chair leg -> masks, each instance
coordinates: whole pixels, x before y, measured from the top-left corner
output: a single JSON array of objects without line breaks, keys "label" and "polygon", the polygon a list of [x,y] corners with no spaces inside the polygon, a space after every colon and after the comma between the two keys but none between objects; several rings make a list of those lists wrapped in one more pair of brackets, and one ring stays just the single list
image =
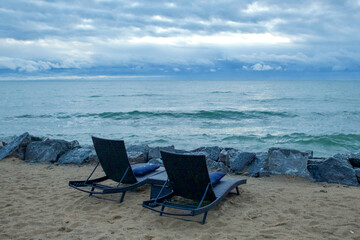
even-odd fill
[{"label": "chair leg", "polygon": [[205,224],[206,219],[208,211],[207,213],[207,210],[204,214],[203,219],[201,223],[201,224]]},{"label": "chair leg", "polygon": [[125,195],[126,191],[125,190],[122,194],[121,198],[120,199],[120,203],[123,202]]},{"label": "chair leg", "polygon": [[240,193],[237,185],[236,188],[237,195],[240,195]]},{"label": "chair leg", "polygon": [[[95,189],[94,188],[94,187],[91,188],[91,192]],[[89,193],[89,197],[93,194],[91,193]]]},{"label": "chair leg", "polygon": [[[161,208],[161,210],[162,212],[165,208],[164,204]],[[164,214],[161,212],[160,215],[161,216]]]}]

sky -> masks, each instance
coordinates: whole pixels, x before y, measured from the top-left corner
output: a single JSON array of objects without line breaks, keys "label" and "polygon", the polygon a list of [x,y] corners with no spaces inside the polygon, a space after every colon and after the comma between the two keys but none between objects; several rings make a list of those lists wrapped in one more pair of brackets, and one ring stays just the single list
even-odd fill
[{"label": "sky", "polygon": [[140,1],[102,0],[86,1],[1,0],[0,5],[0,79],[8,79],[40,77],[78,76],[107,77],[155,77],[168,76],[183,78],[225,78],[244,79],[249,78],[272,79],[280,78],[301,79],[360,79],[360,0],[283,0],[201,1]]}]

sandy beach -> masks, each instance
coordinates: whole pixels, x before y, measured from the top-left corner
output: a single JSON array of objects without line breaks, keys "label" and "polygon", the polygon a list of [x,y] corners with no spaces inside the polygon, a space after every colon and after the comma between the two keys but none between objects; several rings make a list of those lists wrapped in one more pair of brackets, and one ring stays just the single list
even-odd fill
[{"label": "sandy beach", "polygon": [[[241,195],[230,194],[221,204],[209,212],[207,222],[204,226],[194,222],[188,222],[168,217],[160,217],[155,213],[145,209],[141,205],[143,200],[148,199],[151,187],[145,186],[133,192],[128,192],[122,204],[112,201],[103,200],[88,196],[67,186],[69,180],[81,179],[86,178],[93,166],[60,166],[44,164],[31,164],[15,158],[8,158],[0,161],[0,186],[2,190],[0,201],[0,239],[262,239],[266,238],[275,239],[360,239],[360,188],[342,186],[337,184],[315,183],[297,177],[283,176],[274,176],[262,178],[248,178],[248,183],[240,187]],[[108,196],[115,200],[119,199],[120,195]],[[202,216],[198,216],[193,219],[200,222]],[[101,175],[100,171],[96,174]]]}]

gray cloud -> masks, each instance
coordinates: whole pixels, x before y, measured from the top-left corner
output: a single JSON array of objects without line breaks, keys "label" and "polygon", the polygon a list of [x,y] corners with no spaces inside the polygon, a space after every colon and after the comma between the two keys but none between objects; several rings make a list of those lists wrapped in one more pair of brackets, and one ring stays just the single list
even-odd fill
[{"label": "gray cloud", "polygon": [[145,71],[206,72],[216,72],[236,70],[243,71],[360,71],[360,48],[357,44],[360,40],[360,1],[277,1],[273,0],[245,1],[196,1],[192,3],[187,1],[87,1],[0,1],[0,69],[24,72],[50,71],[54,69],[81,69],[86,70],[92,68],[117,68],[131,72]]}]

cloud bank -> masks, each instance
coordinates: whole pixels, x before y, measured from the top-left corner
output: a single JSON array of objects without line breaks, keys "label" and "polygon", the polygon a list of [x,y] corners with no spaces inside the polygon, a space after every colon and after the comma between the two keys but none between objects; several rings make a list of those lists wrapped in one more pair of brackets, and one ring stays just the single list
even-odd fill
[{"label": "cloud bank", "polygon": [[160,74],[208,73],[275,72],[360,72],[360,1],[322,1],[318,0],[306,1],[230,1],[155,1],[115,1],[110,0],[78,1],[45,1],[41,0],[27,1],[5,1],[0,1],[0,73],[6,74],[13,72],[26,74],[69,69],[76,69],[81,72],[111,69],[119,74],[155,73]]}]

